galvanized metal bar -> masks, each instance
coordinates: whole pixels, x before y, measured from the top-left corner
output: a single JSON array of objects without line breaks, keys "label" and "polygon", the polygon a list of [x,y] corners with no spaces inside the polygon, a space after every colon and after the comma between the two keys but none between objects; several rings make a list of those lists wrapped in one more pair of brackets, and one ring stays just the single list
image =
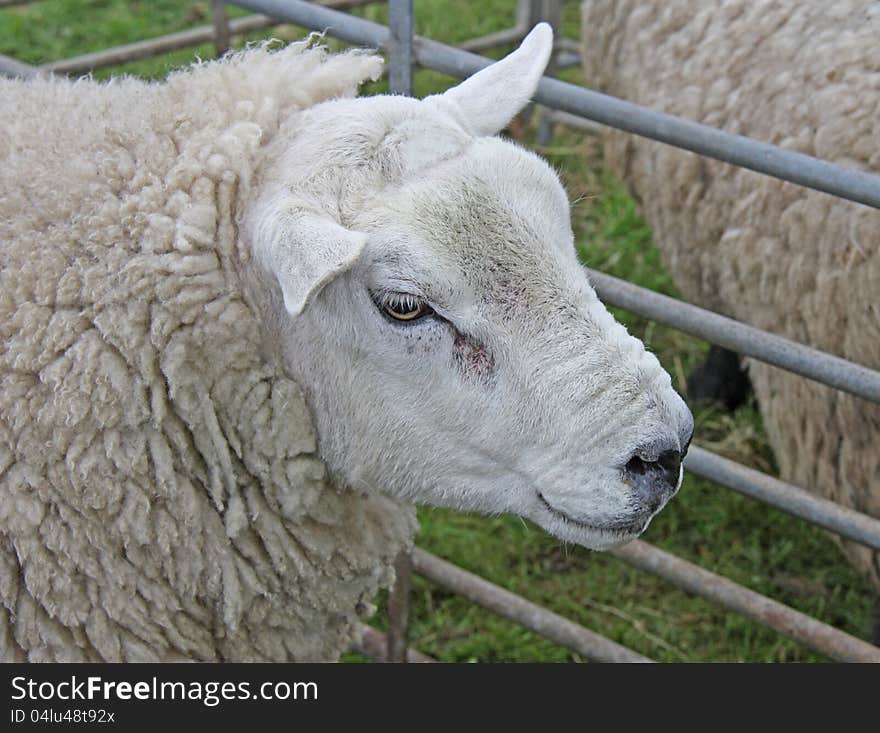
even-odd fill
[{"label": "galvanized metal bar", "polygon": [[653,661],[598,634],[535,604],[476,575],[462,569],[419,548],[413,548],[413,567],[418,574],[502,616],[520,624],[590,660],[605,662],[650,662]]},{"label": "galvanized metal bar", "polygon": [[560,124],[574,128],[590,134],[597,134],[601,132],[601,126],[597,123],[591,121],[581,117],[557,110],[552,110],[550,114],[555,124]]},{"label": "galvanized metal bar", "polygon": [[518,0],[516,11],[516,25],[529,30],[537,23],[541,20],[541,8],[542,0]]},{"label": "galvanized metal bar", "polygon": [[378,2],[380,0],[311,0],[316,4],[339,10],[349,10]]},{"label": "galvanized metal bar", "polygon": [[225,0],[213,0],[212,7],[212,18],[214,29],[214,39],[215,53],[219,57],[225,54],[231,48],[231,33]]},{"label": "galvanized metal bar", "polygon": [[[561,51],[557,59],[557,68],[561,70],[562,69],[580,65],[582,61],[580,54],[573,54],[565,51]],[[585,122],[592,122],[585,118],[581,118]],[[562,112],[561,110],[557,110],[557,112]],[[597,125],[600,123],[593,123]]]},{"label": "galvanized metal bar", "polygon": [[688,471],[773,506],[781,510],[880,551],[880,520],[825,499],[817,497],[800,488],[693,445],[690,449],[685,460],[685,467]]},{"label": "galvanized metal bar", "polygon": [[514,27],[482,36],[469,39],[457,45],[458,48],[468,51],[475,52],[521,42],[527,33],[528,29],[524,27]]},{"label": "galvanized metal bar", "polygon": [[16,78],[32,78],[40,73],[40,68],[20,61],[14,58],[0,54],[0,76]]},{"label": "galvanized metal bar", "polygon": [[408,552],[403,551],[397,558],[394,565],[395,573],[395,581],[390,591],[388,601],[388,608],[389,626],[387,638],[387,661],[400,663],[407,661],[406,651],[408,647],[410,619],[410,603],[412,579],[412,561]]},{"label": "galvanized metal bar", "polygon": [[[410,96],[413,92],[413,77],[412,44],[414,28],[413,0],[389,0],[389,90],[393,93]],[[412,562],[408,552],[402,552],[395,562],[395,582],[390,592],[388,603],[389,626],[387,640],[387,661],[392,662],[407,662],[409,632]]]},{"label": "galvanized metal bar", "polygon": [[303,0],[229,0],[231,4],[276,18],[311,30],[324,31],[329,35],[350,43],[370,47],[387,49],[390,38],[390,31],[388,27],[365,19],[360,18]]},{"label": "galvanized metal bar", "polygon": [[559,50],[577,55],[580,55],[580,43],[578,40],[569,38],[560,38],[558,44]]},{"label": "galvanized metal bar", "polygon": [[665,579],[680,588],[721,605],[803,644],[820,653],[840,662],[869,662],[880,663],[880,649],[868,643],[716,574],[641,541],[637,540],[608,552],[627,563]]},{"label": "galvanized metal bar", "polygon": [[[356,631],[356,637],[350,649],[355,652],[379,662],[387,661],[386,653],[388,644],[386,635],[366,624],[360,623]],[[437,660],[410,647],[406,652],[406,663],[436,663]]]},{"label": "galvanized metal bar", "polygon": [[[99,51],[43,64],[38,68],[56,73],[80,73],[143,59],[186,48],[216,41],[216,24],[200,26],[190,29]],[[283,21],[273,17],[256,15],[248,17],[232,19],[227,22],[230,37],[246,34],[278,25]],[[368,4],[377,0],[319,0],[325,7],[339,9],[348,9]],[[239,4],[228,2],[224,4]]]},{"label": "galvanized metal bar", "polygon": [[595,270],[589,270],[590,278],[600,298],[607,304],[617,306],[740,353],[793,372],[871,401],[880,403],[880,372],[868,368],[712,312],[654,292]]},{"label": "galvanized metal bar", "polygon": [[390,35],[388,48],[389,56],[389,88],[392,93],[407,95],[413,95],[413,37],[414,31],[413,0],[389,0],[389,21]]},{"label": "galvanized metal bar", "polygon": [[[544,78],[539,85],[534,100],[544,105],[572,113],[614,128],[635,134],[819,191],[880,209],[880,175],[845,167],[807,155],[660,112],[607,95],[557,80]],[[460,68],[463,64],[458,60],[449,68]],[[420,53],[416,59],[425,64]]]},{"label": "galvanized metal bar", "polygon": [[[670,115],[558,80],[543,78],[533,100],[543,105],[575,114],[623,130],[801,185],[880,209],[880,175],[858,171]],[[303,0],[235,0],[234,4],[281,18],[309,28],[327,29],[330,34],[348,42],[387,49],[389,33],[385,26],[313,5]],[[438,42],[415,37],[415,59],[421,65],[458,77],[469,76],[490,64],[491,60]]]},{"label": "galvanized metal bar", "polygon": [[582,61],[579,41],[568,38],[560,38],[558,42],[559,54],[557,58],[557,67],[561,69],[573,66],[580,65]]},{"label": "galvanized metal bar", "polygon": [[[100,51],[44,64],[39,68],[56,73],[79,73],[142,59],[185,48],[214,41],[214,25],[204,25],[195,28]],[[255,15],[231,20],[229,26],[231,35],[239,35],[267,28],[280,23],[276,18]]]},{"label": "galvanized metal bar", "polygon": [[[554,38],[553,50],[545,71],[545,76],[554,76],[558,70],[558,64],[559,50],[558,41],[560,37],[559,28],[561,20],[561,0],[543,0],[540,4],[541,20],[548,23],[553,30]],[[536,137],[536,143],[540,146],[549,145],[554,133],[554,122],[551,109],[541,109]]]}]

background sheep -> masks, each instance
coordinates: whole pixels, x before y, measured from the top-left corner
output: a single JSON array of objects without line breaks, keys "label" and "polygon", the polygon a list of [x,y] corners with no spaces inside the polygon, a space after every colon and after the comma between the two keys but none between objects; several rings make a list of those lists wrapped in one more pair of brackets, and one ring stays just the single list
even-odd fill
[{"label": "background sheep", "polygon": [[598,549],[637,536],[680,485],[680,459],[692,432],[692,418],[660,365],[602,308],[575,257],[565,195],[550,167],[516,146],[492,138],[529,99],[549,57],[553,34],[540,25],[517,53],[439,97],[318,101],[351,94],[359,82],[378,75],[380,60],[359,53],[331,57],[301,44],[276,54],[257,49],[172,76],[166,84],[48,80],[5,83],[0,145],[2,205],[2,457],[2,649],[12,659],[333,659],[346,644],[355,612],[388,577],[389,562],[413,536],[413,512],[397,499],[528,516],[557,535]]},{"label": "background sheep", "polygon": [[[880,130],[880,56],[877,51],[880,16],[877,5],[854,2],[748,2],[737,0],[700,4],[678,1],[589,0],[582,5],[582,48],[586,78],[596,88],[643,105],[859,169],[880,170],[877,141]],[[687,300],[876,369],[880,367],[880,259],[878,211],[623,133],[610,133],[606,145],[607,161],[633,190],[679,287]],[[783,477],[798,485],[869,514],[880,517],[880,407],[752,360],[748,369]],[[847,555],[880,587],[879,557],[860,545],[846,544]]]}]

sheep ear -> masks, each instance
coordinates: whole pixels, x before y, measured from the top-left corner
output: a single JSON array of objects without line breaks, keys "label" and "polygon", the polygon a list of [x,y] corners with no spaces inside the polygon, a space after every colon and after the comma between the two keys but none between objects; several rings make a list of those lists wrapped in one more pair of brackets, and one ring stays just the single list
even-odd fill
[{"label": "sheep ear", "polygon": [[349,230],[328,218],[305,215],[295,217],[287,217],[269,233],[264,230],[260,249],[265,266],[275,275],[282,291],[285,308],[291,316],[299,316],[314,298],[329,282],[350,269],[357,261],[365,247],[368,238],[365,234]]},{"label": "sheep ear", "polygon": [[490,65],[438,97],[428,98],[441,100],[458,108],[456,117],[475,135],[494,135],[501,131],[528,102],[533,95],[549,61],[553,45],[553,31],[548,23],[540,23],[527,35],[518,49],[496,63]]}]

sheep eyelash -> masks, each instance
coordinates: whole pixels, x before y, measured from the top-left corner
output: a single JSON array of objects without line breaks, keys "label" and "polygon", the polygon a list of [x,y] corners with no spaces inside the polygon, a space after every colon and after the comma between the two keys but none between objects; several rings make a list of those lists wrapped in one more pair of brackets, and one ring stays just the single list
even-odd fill
[{"label": "sheep eyelash", "polygon": [[382,299],[382,306],[395,307],[401,310],[416,310],[424,301],[411,294],[403,293],[388,293]]},{"label": "sheep eyelash", "polygon": [[410,293],[391,291],[371,292],[371,298],[384,317],[398,324],[408,325],[427,317],[436,315],[434,309],[428,304],[426,300]]}]

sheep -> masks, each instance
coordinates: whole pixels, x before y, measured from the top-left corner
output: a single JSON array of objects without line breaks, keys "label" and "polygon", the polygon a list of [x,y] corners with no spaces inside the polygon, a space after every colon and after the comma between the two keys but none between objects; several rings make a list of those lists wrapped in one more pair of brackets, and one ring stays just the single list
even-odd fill
[{"label": "sheep", "polygon": [[263,45],[173,74],[163,83],[45,79],[0,84],[0,324],[0,653],[7,660],[332,660],[339,657],[378,588],[392,581],[392,561],[415,536],[414,502],[528,517],[563,539],[599,549],[636,537],[678,489],[693,418],[656,359],[604,310],[576,260],[565,193],[554,172],[535,155],[495,136],[531,97],[551,53],[552,32],[540,24],[513,54],[446,92],[421,100],[391,95],[353,98],[359,84],[380,74],[381,58],[361,50],[334,55],[309,40],[277,51]]},{"label": "sheep", "polygon": [[[595,88],[646,106],[862,170],[880,170],[880,56],[877,52],[880,7],[851,0],[830,4],[817,1],[750,2],[729,0],[695,6],[682,0],[641,2],[588,0],[582,4],[582,49],[585,77]],[[634,192],[675,281],[687,300],[875,369],[880,368],[880,262],[879,211],[629,135],[614,133],[606,137],[606,161]],[[880,407],[750,359],[748,370],[782,477],[810,491],[873,516],[880,516]],[[860,545],[845,543],[847,556],[880,588],[880,557]]]}]

